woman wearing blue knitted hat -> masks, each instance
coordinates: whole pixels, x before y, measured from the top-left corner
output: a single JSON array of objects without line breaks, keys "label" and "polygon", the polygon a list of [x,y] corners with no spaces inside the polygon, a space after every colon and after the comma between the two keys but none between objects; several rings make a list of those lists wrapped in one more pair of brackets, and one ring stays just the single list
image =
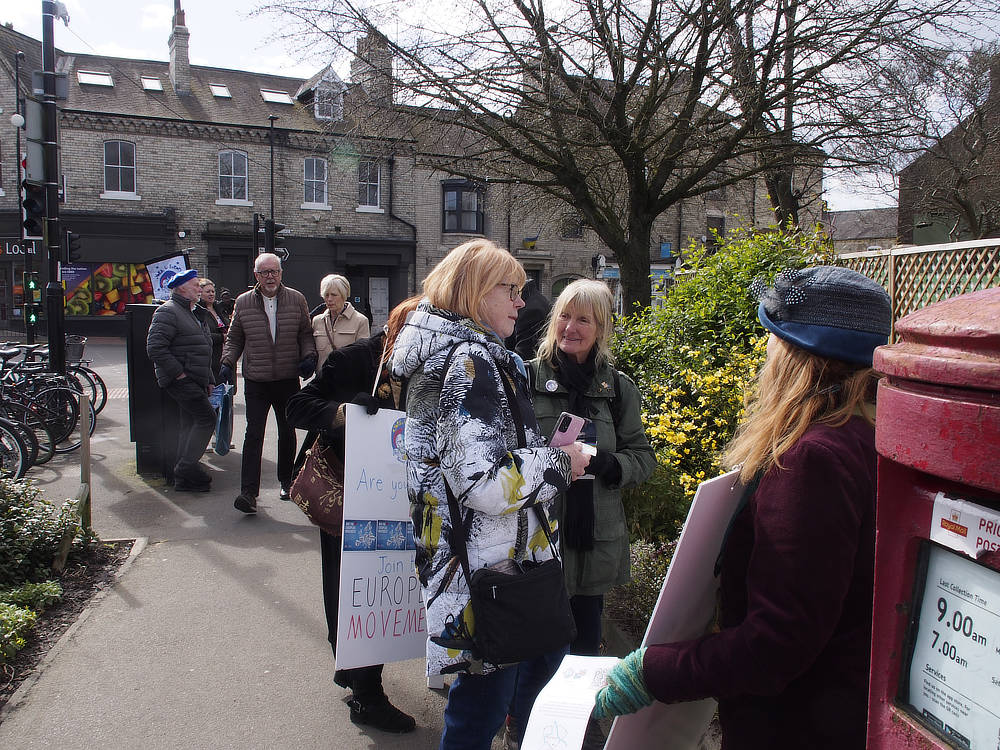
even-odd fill
[{"label": "woman wearing blue knitted hat", "polygon": [[725,463],[739,469],[747,489],[732,520],[719,560],[721,597],[717,631],[692,641],[655,645],[632,652],[611,671],[608,685],[598,695],[595,713],[600,717],[634,712],[656,700],[668,703],[717,697],[725,750],[792,748],[860,749],[865,747],[873,585],[875,494],[874,398],[877,375],[871,367],[873,350],[887,341],[891,323],[890,300],[883,289],[865,276],[844,268],[823,266],[781,273],[772,288],[753,290],[759,298],[758,317],[770,334],[766,361],[748,398],[746,417],[726,453]]}]

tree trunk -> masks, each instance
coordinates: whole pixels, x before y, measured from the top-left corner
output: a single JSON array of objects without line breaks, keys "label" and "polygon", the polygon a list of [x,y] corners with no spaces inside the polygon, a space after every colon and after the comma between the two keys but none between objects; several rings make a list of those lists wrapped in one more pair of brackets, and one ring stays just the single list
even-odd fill
[{"label": "tree trunk", "polygon": [[796,228],[799,223],[799,202],[793,190],[792,173],[788,170],[778,169],[765,172],[765,182],[771,204],[775,214],[775,220],[779,227],[786,228],[790,224]]},{"label": "tree trunk", "polygon": [[623,312],[627,315],[635,312],[636,307],[643,308],[649,307],[651,300],[649,241],[650,234],[648,229],[644,232],[632,232],[625,247],[618,251],[616,255],[619,265],[623,297]]}]

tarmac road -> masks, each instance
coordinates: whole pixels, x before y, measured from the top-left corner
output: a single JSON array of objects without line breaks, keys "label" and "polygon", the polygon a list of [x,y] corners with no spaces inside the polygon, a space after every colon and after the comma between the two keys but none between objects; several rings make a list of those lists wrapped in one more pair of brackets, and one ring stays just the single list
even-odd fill
[{"label": "tarmac road", "polygon": [[[86,353],[109,386],[109,399],[92,442],[93,526],[102,539],[141,539],[115,586],[98,596],[47,656],[35,678],[25,682],[0,713],[0,747],[10,750],[96,748],[406,748],[412,750],[438,747],[446,691],[426,688],[423,659],[386,665],[385,689],[395,704],[415,717],[419,728],[409,735],[390,735],[351,724],[343,701],[349,693],[333,684],[334,665],[322,605],[318,532],[293,503],[278,501],[273,421],[267,430],[258,516],[248,517],[232,508],[239,486],[240,447],[245,424],[242,397],[236,396],[235,450],[224,457],[205,456],[215,481],[211,494],[184,494],[164,486],[163,479],[136,476],[134,444],[129,441],[125,340],[91,338]],[[79,455],[70,453],[32,470],[29,475],[53,502],[74,495],[79,481]]]}]

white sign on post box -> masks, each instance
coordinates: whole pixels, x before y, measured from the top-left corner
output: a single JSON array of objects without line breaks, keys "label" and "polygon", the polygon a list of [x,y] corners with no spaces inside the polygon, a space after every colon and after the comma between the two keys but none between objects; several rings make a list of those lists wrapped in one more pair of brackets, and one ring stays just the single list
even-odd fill
[{"label": "white sign on post box", "polygon": [[376,415],[368,415],[361,406],[347,403],[342,556],[337,637],[337,665],[339,670],[422,657],[426,652],[426,613],[414,562],[415,548],[406,487],[405,456],[403,449],[405,412],[382,408]]}]

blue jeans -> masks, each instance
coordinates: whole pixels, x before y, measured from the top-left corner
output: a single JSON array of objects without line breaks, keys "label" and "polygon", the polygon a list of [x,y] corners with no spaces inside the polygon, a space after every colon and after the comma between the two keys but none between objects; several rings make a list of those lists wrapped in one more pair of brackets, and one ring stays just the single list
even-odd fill
[{"label": "blue jeans", "polygon": [[521,741],[535,697],[555,672],[564,655],[568,652],[568,647],[486,675],[459,674],[451,686],[444,714],[444,730],[438,750],[489,750],[494,736],[503,724],[508,713],[513,715]]}]

